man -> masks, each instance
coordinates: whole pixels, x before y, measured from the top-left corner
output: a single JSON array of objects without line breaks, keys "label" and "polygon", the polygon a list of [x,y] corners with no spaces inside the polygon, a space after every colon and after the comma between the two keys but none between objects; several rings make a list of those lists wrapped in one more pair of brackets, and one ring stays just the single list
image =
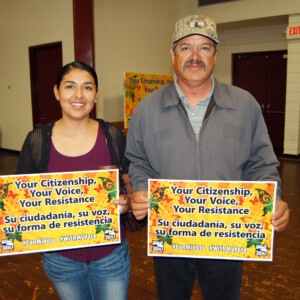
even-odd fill
[{"label": "man", "polygon": [[[168,179],[246,181],[280,181],[277,169],[278,163],[271,144],[259,105],[249,93],[239,88],[220,83],[212,75],[216,61],[218,38],[214,21],[204,16],[189,16],[178,21],[175,28],[171,50],[171,56],[175,71],[174,82],[150,94],[144,98],[135,110],[131,119],[128,133],[126,154],[131,163],[129,172],[134,191],[132,203],[132,210],[137,219],[143,219],[147,214],[147,210],[150,206],[147,196],[147,178]],[[180,299],[181,300],[190,299],[196,275],[205,299],[239,299],[242,273],[242,261],[203,259],[192,259],[157,257],[154,260],[158,298],[168,300]],[[278,191],[276,210],[272,217],[273,224],[276,231],[281,231],[287,226],[289,217],[288,205],[280,199],[280,191]]]}]

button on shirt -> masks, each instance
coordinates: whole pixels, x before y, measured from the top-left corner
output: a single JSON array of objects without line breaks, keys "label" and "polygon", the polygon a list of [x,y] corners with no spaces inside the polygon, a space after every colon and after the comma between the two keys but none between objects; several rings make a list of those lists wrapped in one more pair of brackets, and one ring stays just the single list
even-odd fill
[{"label": "button on shirt", "polygon": [[207,97],[203,99],[199,99],[199,101],[196,106],[195,109],[191,106],[190,105],[188,100],[186,96],[184,95],[177,82],[177,77],[175,73],[174,78],[174,80],[176,91],[186,110],[192,127],[193,128],[197,138],[198,138],[201,126],[202,126],[203,121],[206,110],[212,96],[214,88],[214,80],[213,76],[211,76],[212,88],[210,93]]}]

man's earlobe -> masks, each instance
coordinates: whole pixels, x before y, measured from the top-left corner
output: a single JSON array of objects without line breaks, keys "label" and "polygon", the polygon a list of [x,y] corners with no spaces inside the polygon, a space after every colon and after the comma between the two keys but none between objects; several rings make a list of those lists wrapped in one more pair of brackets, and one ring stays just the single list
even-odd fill
[{"label": "man's earlobe", "polygon": [[170,50],[171,59],[173,64],[174,64],[175,54],[173,50],[173,47],[171,47]]}]

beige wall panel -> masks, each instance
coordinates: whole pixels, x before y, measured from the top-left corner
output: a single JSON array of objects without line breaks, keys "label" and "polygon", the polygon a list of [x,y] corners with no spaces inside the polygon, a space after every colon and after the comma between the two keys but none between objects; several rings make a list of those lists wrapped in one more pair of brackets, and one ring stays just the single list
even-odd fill
[{"label": "beige wall panel", "polygon": [[125,1],[121,0],[95,0],[94,4],[95,22],[95,59],[96,70],[99,76],[100,96],[97,105],[97,116],[105,119],[109,121],[120,121],[124,120],[124,93],[123,80],[125,71],[132,72],[162,74],[173,74],[173,68],[171,63],[169,51],[171,44],[171,39],[174,25],[178,17],[178,1],[168,0],[154,0],[150,1],[132,0]]},{"label": "beige wall panel", "polygon": [[32,120],[31,99],[30,80],[29,57],[28,47],[41,44],[62,41],[63,49],[63,62],[68,62],[74,59],[72,0],[53,0],[49,1],[39,0],[18,0],[10,1],[0,0],[0,26],[1,30],[0,41],[0,63],[1,67],[0,78],[1,103],[0,118],[0,148],[16,150],[20,150],[27,133],[32,129]]},{"label": "beige wall panel", "polygon": [[285,1],[279,0],[243,0],[204,6],[198,8],[198,0],[179,0],[179,4],[180,16],[183,16],[191,14],[201,14],[206,15],[211,17],[218,23],[225,23],[253,19],[294,14],[299,13],[300,11],[300,0],[289,0]]}]

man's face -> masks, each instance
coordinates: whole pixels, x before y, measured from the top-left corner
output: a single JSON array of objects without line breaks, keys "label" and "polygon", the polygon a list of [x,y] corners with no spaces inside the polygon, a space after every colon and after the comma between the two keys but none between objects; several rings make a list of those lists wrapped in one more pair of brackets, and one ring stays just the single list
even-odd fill
[{"label": "man's face", "polygon": [[194,35],[183,38],[179,41],[176,50],[175,55],[171,47],[171,54],[172,62],[174,66],[175,72],[177,76],[179,86],[183,84],[189,87],[195,87],[200,86],[210,80],[210,75],[212,74],[216,61],[216,55],[214,46],[213,42],[209,39],[203,36],[199,35]]}]

